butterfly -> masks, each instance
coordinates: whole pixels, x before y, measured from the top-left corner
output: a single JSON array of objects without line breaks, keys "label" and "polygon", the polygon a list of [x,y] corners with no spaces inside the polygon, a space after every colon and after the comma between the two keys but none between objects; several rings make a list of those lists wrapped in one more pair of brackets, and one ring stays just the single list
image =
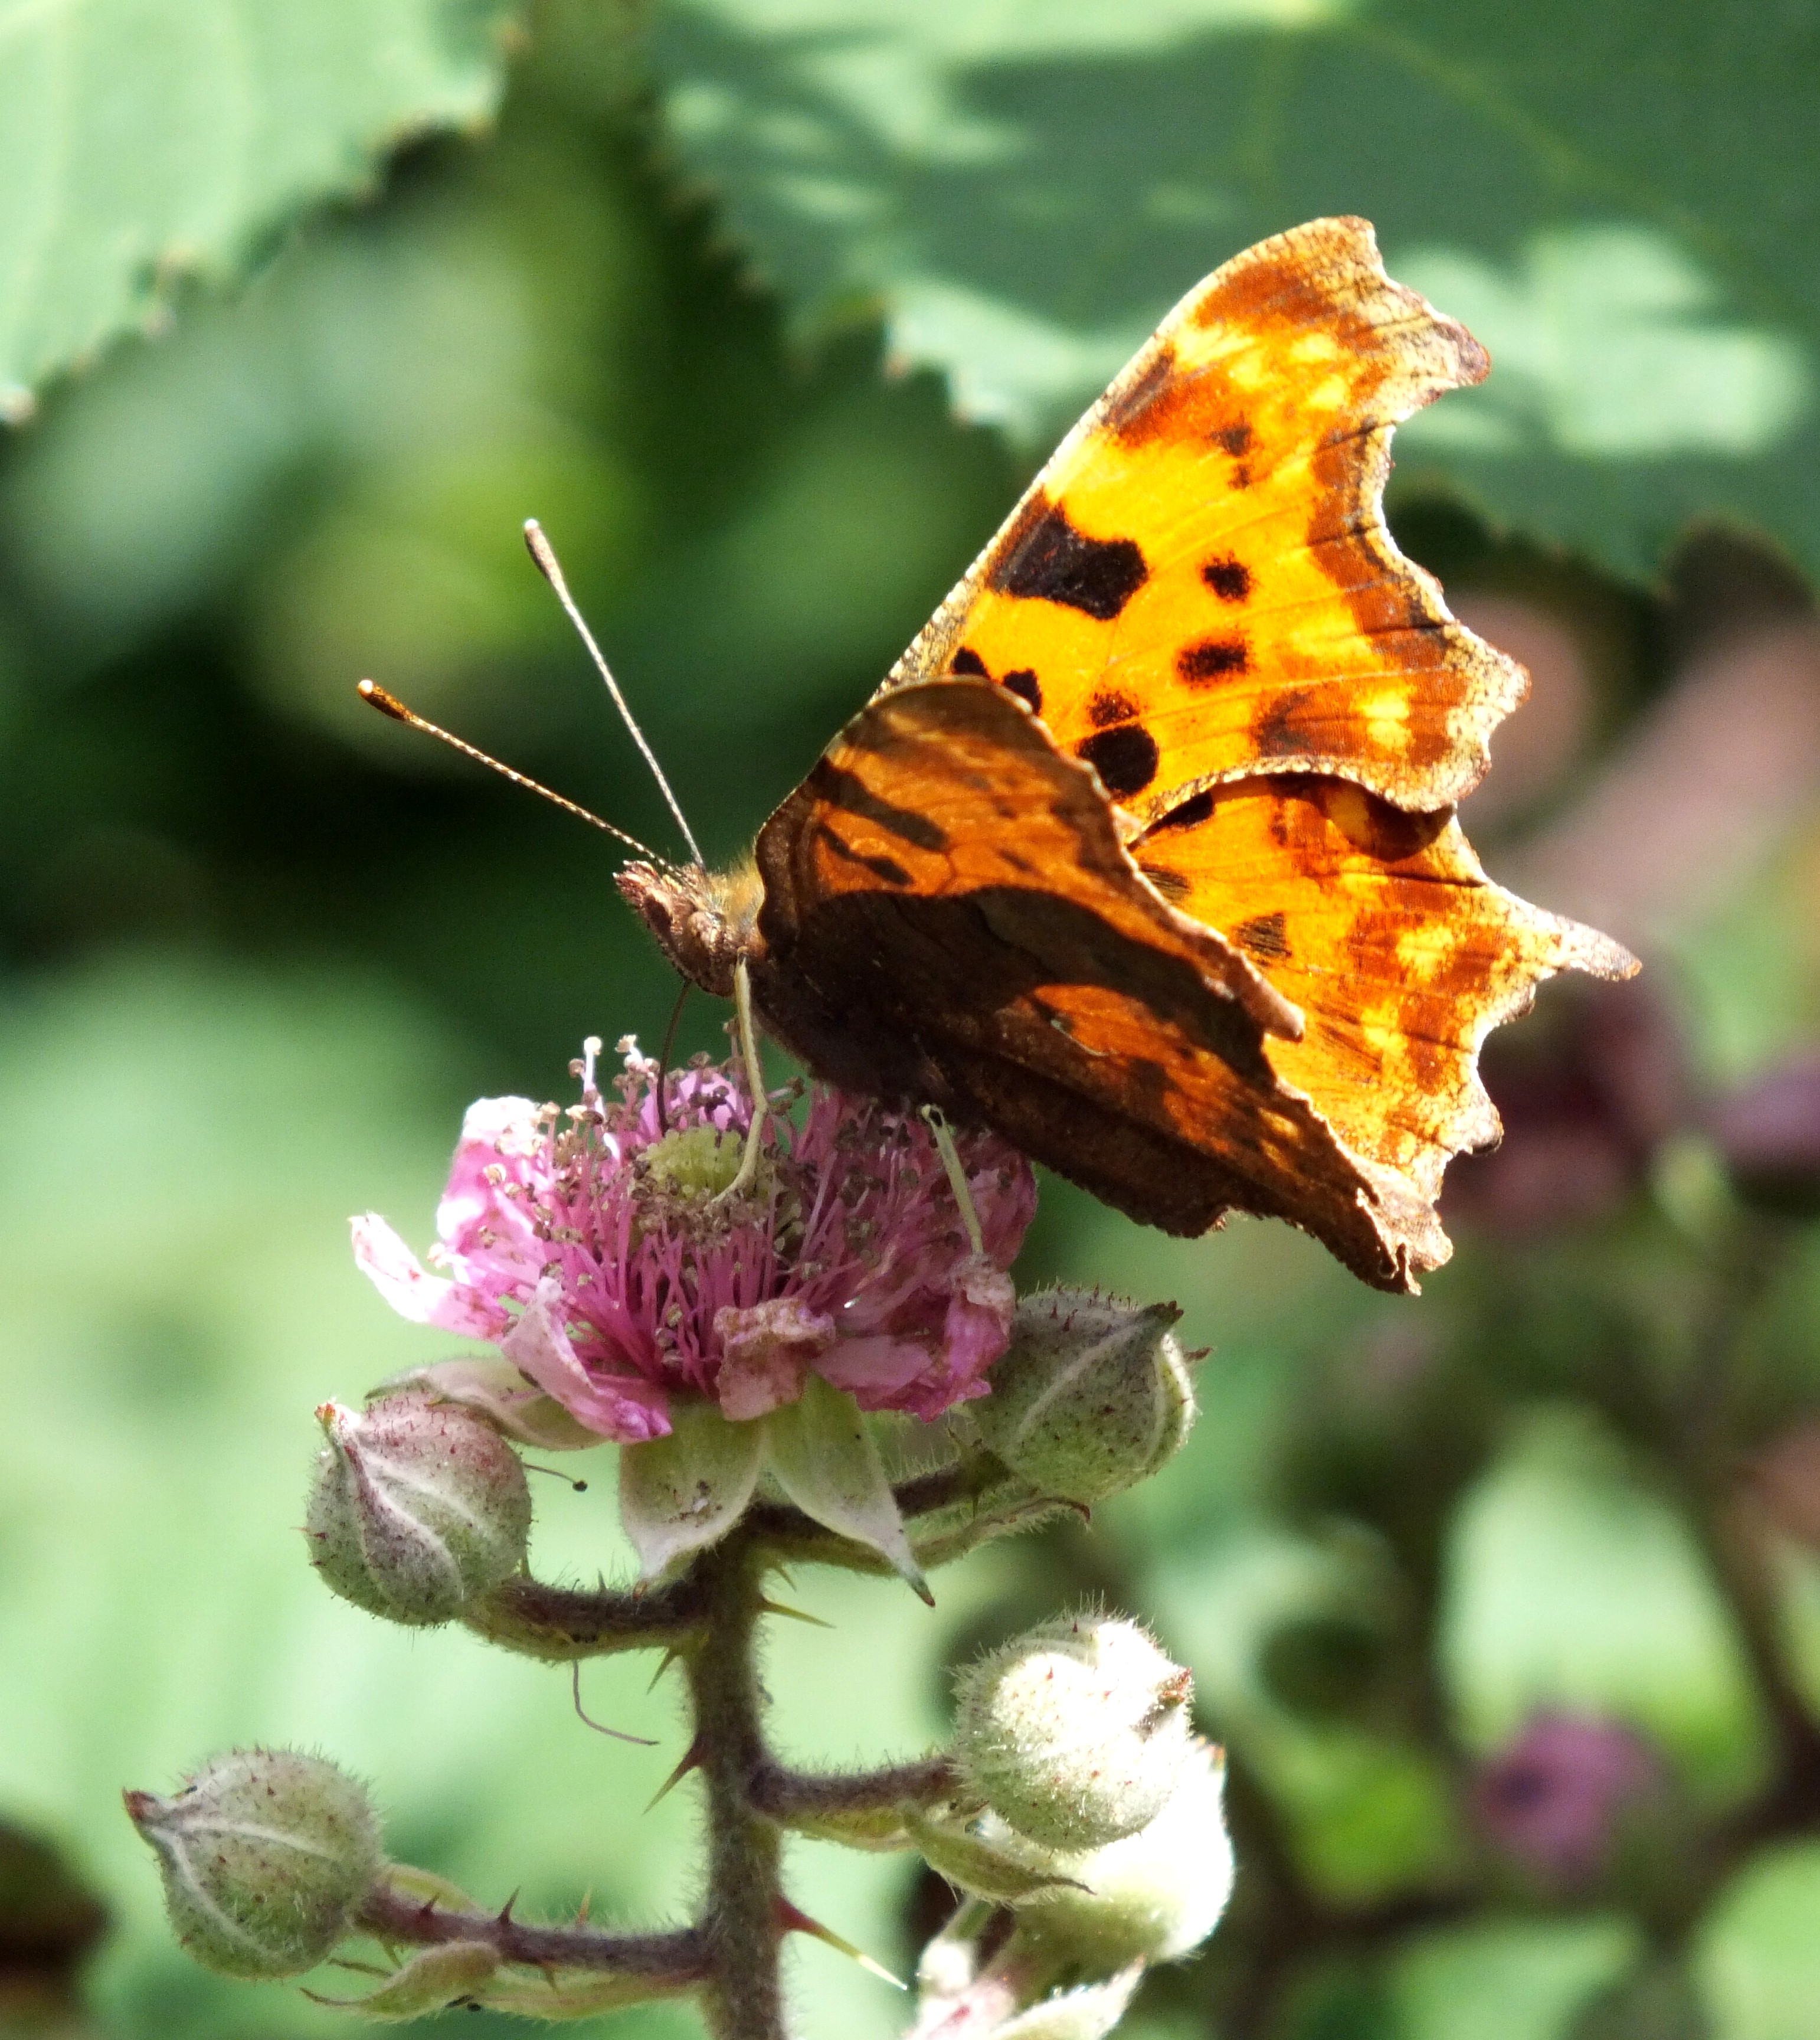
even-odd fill
[{"label": "butterfly", "polygon": [[1484,1036],[1527,1008],[1537,982],[1566,968],[1617,977],[1637,967],[1615,942],[1526,904],[1488,881],[1453,812],[1488,767],[1488,738],[1526,692],[1525,672],[1450,615],[1437,581],[1397,551],[1381,510],[1393,427],[1447,389],[1480,382],[1490,363],[1470,334],[1385,275],[1369,223],[1339,218],[1305,224],[1241,253],[1189,292],[1058,448],[1008,520],[868,702],[760,830],[750,857],[724,873],[640,859],[621,870],[620,888],[683,976],[724,997],[747,984],[759,1026],[824,1080],[995,1130],[1121,1212],[1176,1235],[1201,1235],[1233,1210],[1280,1216],[1312,1233],[1369,1284],[1404,1292],[1451,1252],[1434,1207],[1450,1159],[1495,1141],[1500,1126],[1476,1068]]}]

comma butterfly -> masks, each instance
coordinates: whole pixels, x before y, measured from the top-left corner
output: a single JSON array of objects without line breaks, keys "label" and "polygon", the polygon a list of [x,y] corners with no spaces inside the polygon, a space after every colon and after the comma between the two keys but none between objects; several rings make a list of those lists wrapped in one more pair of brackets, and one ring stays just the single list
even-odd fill
[{"label": "comma butterfly", "polygon": [[743,972],[762,1027],[824,1079],[989,1126],[1121,1211],[1180,1235],[1206,1231],[1229,1208],[1281,1216],[1308,1230],[1368,1283],[1403,1291],[1451,1251],[1434,1208],[1446,1163],[1500,1130],[1476,1066],[1488,1030],[1526,1009],[1537,982],[1566,967],[1617,977],[1637,967],[1616,942],[1525,904],[1487,881],[1453,810],[1487,770],[1488,735],[1523,696],[1526,676],[1451,617],[1434,578],[1399,554],[1381,514],[1393,428],[1446,390],[1482,379],[1488,358],[1468,333],[1385,276],[1369,224],[1346,218],[1307,224],[1242,253],[1190,292],[1059,447],[1001,530],[864,707],[760,831],[751,859],[726,875],[640,860],[621,871],[620,886],[683,975],[724,997]]}]

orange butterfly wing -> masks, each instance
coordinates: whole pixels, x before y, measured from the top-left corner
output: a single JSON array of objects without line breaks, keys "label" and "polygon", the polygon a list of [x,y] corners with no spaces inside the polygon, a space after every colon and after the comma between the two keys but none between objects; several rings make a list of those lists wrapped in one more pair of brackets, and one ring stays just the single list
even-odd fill
[{"label": "orange butterfly wing", "polygon": [[936,1103],[967,1121],[989,1123],[1028,1152],[1135,1217],[1180,1234],[1203,1232],[1231,1207],[1286,1218],[1315,1234],[1366,1281],[1398,1289],[1447,1251],[1434,1216],[1396,1173],[1350,1152],[1301,1094],[1278,1075],[1263,1049],[1267,1037],[1296,1032],[1300,1018],[1224,937],[1169,907],[1138,873],[1093,773],[1058,751],[1039,722],[994,687],[948,683],[894,691],[856,717],[760,834],[755,854],[764,891],[751,965],[754,997],[769,1030],[824,1077],[853,1090]]},{"label": "orange butterfly wing", "polygon": [[1489,363],[1472,336],[1385,276],[1368,223],[1345,219],[1316,222],[1263,242],[1224,265],[1186,297],[1059,447],[1009,519],[888,677],[884,687],[951,675],[990,679],[1017,692],[1040,714],[1062,748],[1095,764],[1111,797],[1146,823],[1205,786],[1255,771],[1310,771],[1342,775],[1407,808],[1432,809],[1461,799],[1484,773],[1489,733],[1523,695],[1522,671],[1450,618],[1434,580],[1399,554],[1381,515],[1392,428],[1446,389],[1481,380]]},{"label": "orange butterfly wing", "polygon": [[1560,969],[1622,976],[1636,967],[1619,946],[1521,902],[1487,881],[1451,810],[1486,769],[1488,735],[1522,695],[1523,673],[1450,617],[1434,580],[1397,553],[1381,515],[1392,428],[1416,408],[1488,369],[1471,336],[1385,276],[1367,224],[1317,221],[1241,254],[1189,295],[1058,450],[1018,508],[864,710],[760,835],[755,931],[729,888],[675,873],[621,880],[681,968],[721,991],[743,953],[765,1022],[820,1075],[854,1090],[937,1104],[987,1124],[1126,1212],[1179,1233],[1205,1230],[1228,1207],[1284,1216],[1318,1236],[1365,1280],[1401,1289],[1450,1251],[1434,1208],[1446,1161],[1499,1132],[1476,1068],[1480,1041]]},{"label": "orange butterfly wing", "polygon": [[1454,1153],[1495,1142],[1499,1121],[1477,1075],[1477,1050],[1491,1028],[1528,1010],[1537,982],[1567,967],[1617,977],[1636,968],[1627,953],[1603,935],[1533,908],[1488,881],[1451,810],[1409,816],[1343,780],[1287,775],[1252,778],[1197,796],[1132,845],[1134,857],[1154,886],[1187,915],[1224,931],[1305,1018],[1299,1040],[1271,1039],[1265,1051],[1277,1075],[1308,1098],[1350,1152],[1402,1178],[1425,1204],[1438,1197],[1443,1169]]}]

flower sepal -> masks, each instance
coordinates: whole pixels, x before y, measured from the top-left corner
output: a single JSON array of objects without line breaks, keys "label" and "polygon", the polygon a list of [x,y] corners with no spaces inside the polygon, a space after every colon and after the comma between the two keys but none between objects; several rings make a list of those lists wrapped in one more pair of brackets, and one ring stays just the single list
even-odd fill
[{"label": "flower sepal", "polygon": [[1113,2030],[1128,2008],[1145,1972],[1146,1964],[1136,1961],[1106,1981],[1054,1993],[991,2030],[990,2040],[1101,2040]]},{"label": "flower sepal", "polygon": [[604,1442],[599,1433],[584,1426],[554,1398],[532,1383],[506,1359],[498,1355],[467,1355],[403,1371],[389,1378],[368,1393],[368,1403],[413,1390],[481,1415],[505,1437],[547,1452],[596,1448]]},{"label": "flower sepal", "polygon": [[1018,1840],[1006,1847],[978,1830],[974,1824],[936,1819],[913,1807],[902,1809],[902,1824],[912,1844],[937,1874],[957,1889],[995,1905],[1016,1905],[1073,1880],[1066,1867],[1045,1862],[1041,1852]]},{"label": "flower sepal", "polygon": [[838,1535],[877,1551],[925,1602],[933,1600],[908,1540],[898,1501],[885,1472],[879,1448],[854,1399],[817,1374],[808,1375],[798,1399],[777,1409],[763,1421],[769,1469],[790,1501],[807,1517]]},{"label": "flower sepal", "polygon": [[619,1498],[622,1524],[640,1559],[642,1583],[650,1585],[674,1576],[693,1555],[728,1535],[752,1500],[763,1462],[766,1435],[763,1423],[730,1422],[711,1401],[688,1401],[672,1399],[669,1435],[621,1448]]},{"label": "flower sepal", "polygon": [[405,2021],[426,2016],[464,2004],[475,2004],[500,1967],[496,1951],[481,1942],[457,1941],[424,1949],[403,1962],[375,1990],[355,1998],[333,1997],[306,1989],[303,1994],[321,2005],[376,2022]]}]

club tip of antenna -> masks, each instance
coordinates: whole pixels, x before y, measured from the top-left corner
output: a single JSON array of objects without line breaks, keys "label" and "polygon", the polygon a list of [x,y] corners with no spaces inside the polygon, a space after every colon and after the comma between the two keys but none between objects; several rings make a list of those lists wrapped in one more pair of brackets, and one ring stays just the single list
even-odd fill
[{"label": "club tip of antenna", "polygon": [[525,520],[523,535],[527,550],[538,569],[552,584],[560,587],[562,582],[560,569],[553,551],[538,519],[530,518]]},{"label": "club tip of antenna", "polygon": [[363,679],[358,684],[357,691],[363,700],[393,719],[405,722],[410,721],[409,714],[397,699],[370,679]]}]

